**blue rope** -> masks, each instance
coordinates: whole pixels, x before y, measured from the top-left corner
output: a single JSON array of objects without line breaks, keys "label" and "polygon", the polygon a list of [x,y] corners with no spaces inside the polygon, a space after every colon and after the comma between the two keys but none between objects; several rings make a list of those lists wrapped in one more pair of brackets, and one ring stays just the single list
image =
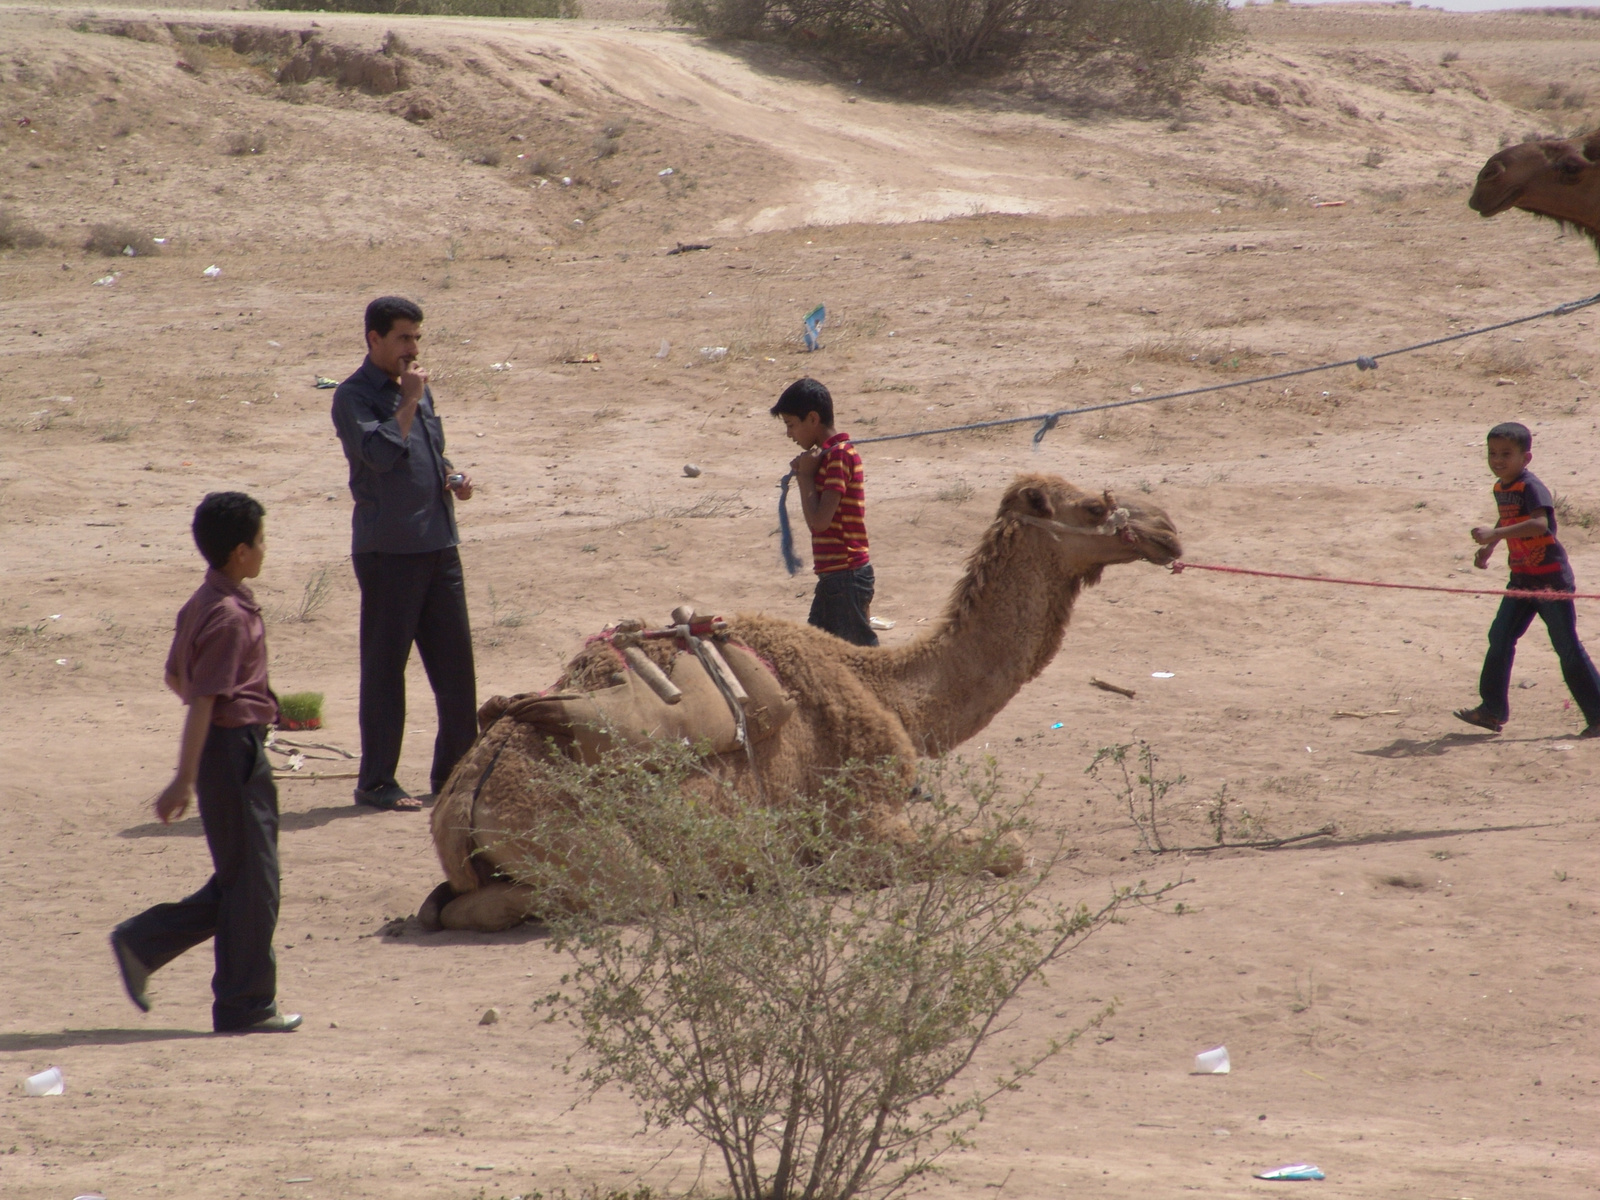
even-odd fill
[{"label": "blue rope", "polygon": [[[1082,406],[1026,416],[1006,418],[852,440],[855,446],[1021,424],[1038,424],[1031,441],[1037,447],[1048,433],[1056,428],[1061,418],[1193,396],[1291,378],[1354,365],[1361,371],[1377,370],[1379,360],[1473,337],[1551,316],[1565,316],[1600,302],[1600,292],[1588,298],[1562,304],[1540,312],[1492,325],[1426,341],[1369,356],[1363,356],[1241,380],[1094,405]],[[789,484],[794,475],[791,471],[782,478],[779,511],[781,546],[784,564],[791,576],[797,573],[802,564],[794,549],[793,535],[786,507]]]},{"label": "blue rope", "polygon": [[1020,424],[1040,424],[1032,439],[1036,445],[1056,426],[1060,418],[1192,396],[1286,379],[1354,365],[1361,371],[1376,370],[1379,360],[1481,335],[1554,315],[1563,316],[1600,302],[1600,293],[1588,298],[1489,326],[1422,342],[1369,356],[1363,356],[1241,380],[1106,403],[1065,409],[1019,417],[1006,418],[851,440],[860,445]]},{"label": "blue rope", "polygon": [[790,484],[795,474],[791,471],[784,475],[779,485],[781,490],[778,511],[780,531],[780,546],[784,566],[790,576],[796,575],[803,564],[795,550],[793,533],[786,503]]}]

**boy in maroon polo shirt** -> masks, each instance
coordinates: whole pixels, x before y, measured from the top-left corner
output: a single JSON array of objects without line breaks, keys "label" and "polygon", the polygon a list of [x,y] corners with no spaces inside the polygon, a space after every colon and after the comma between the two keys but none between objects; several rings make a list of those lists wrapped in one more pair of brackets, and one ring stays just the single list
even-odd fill
[{"label": "boy in maroon polo shirt", "polygon": [[272,941],[279,909],[278,800],[263,742],[267,725],[277,717],[277,703],[269,687],[263,621],[245,580],[259,576],[265,556],[264,509],[243,492],[209,493],[194,512],[193,535],[211,570],[178,615],[164,681],[188,707],[176,775],[153,803],[163,824],[183,815],[195,793],[215,873],[199,891],[179,902],[158,905],[118,925],[109,938],[129,997],[142,1011],[149,1012],[148,975],[197,944],[215,938],[213,1025],[217,1032],[289,1032],[301,1025],[299,1014],[280,1014],[275,1004],[276,975]]},{"label": "boy in maroon polo shirt", "polygon": [[[1498,541],[1507,543],[1511,573],[1506,590],[1533,592],[1574,593],[1575,579],[1564,548],[1556,538],[1557,528],[1551,493],[1526,466],[1531,460],[1532,431],[1519,422],[1507,422],[1494,426],[1486,436],[1489,469],[1496,477],[1493,492],[1498,511],[1497,525],[1474,527],[1470,533],[1480,547],[1473,565],[1485,569]],[[1516,645],[1537,614],[1544,622],[1569,690],[1585,717],[1586,727],[1578,737],[1600,738],[1600,676],[1576,634],[1574,600],[1505,596],[1489,631],[1489,649],[1480,675],[1480,706],[1455,711],[1455,716],[1472,725],[1498,733],[1509,718],[1509,683]]]},{"label": "boy in maroon polo shirt", "polygon": [[876,589],[865,524],[864,471],[862,461],[847,434],[835,431],[833,402],[827,387],[812,378],[801,378],[786,389],[769,413],[782,418],[787,436],[803,449],[789,464],[798,485],[803,514],[812,535],[813,568],[818,578],[808,623],[856,645],[878,646],[878,639],[870,624],[870,608]]}]

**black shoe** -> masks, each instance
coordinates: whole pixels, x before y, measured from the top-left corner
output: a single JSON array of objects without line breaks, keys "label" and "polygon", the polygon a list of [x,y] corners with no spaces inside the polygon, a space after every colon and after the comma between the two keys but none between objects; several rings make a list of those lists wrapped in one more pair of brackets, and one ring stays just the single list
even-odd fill
[{"label": "black shoe", "polygon": [[110,943],[129,999],[143,1012],[148,1013],[152,1006],[147,994],[149,971],[126,944],[118,933],[114,932],[110,935]]},{"label": "black shoe", "polygon": [[1497,734],[1502,731],[1504,722],[1493,717],[1481,705],[1474,708],[1468,709],[1455,710],[1453,715],[1459,719],[1469,724]]},{"label": "black shoe", "polygon": [[368,806],[380,811],[398,812],[420,812],[423,805],[397,784],[390,784],[371,790],[355,789],[354,794],[354,804]]},{"label": "black shoe", "polygon": [[251,1025],[235,1030],[228,1030],[227,1033],[283,1033],[296,1031],[302,1024],[301,1014],[293,1013],[291,1014],[275,1014]]},{"label": "black shoe", "polygon": [[1589,724],[1578,736],[1581,739],[1589,739],[1600,738],[1600,723]]}]

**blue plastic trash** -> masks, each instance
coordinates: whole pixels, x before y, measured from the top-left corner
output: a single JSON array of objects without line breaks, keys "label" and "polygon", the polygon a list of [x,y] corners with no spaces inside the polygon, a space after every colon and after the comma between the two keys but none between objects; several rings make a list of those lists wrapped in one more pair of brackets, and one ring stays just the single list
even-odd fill
[{"label": "blue plastic trash", "polygon": [[817,350],[820,344],[819,340],[820,330],[825,320],[826,315],[824,305],[819,305],[804,318],[805,331],[804,336],[805,345],[808,352]]},{"label": "blue plastic trash", "polygon": [[1262,1180],[1283,1181],[1322,1180],[1326,1178],[1324,1172],[1315,1165],[1305,1164],[1293,1164],[1284,1166],[1258,1174],[1254,1177]]}]

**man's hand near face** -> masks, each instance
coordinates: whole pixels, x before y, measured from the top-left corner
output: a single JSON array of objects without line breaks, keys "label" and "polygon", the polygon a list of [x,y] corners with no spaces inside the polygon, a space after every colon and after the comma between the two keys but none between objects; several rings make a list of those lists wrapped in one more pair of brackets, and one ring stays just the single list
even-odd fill
[{"label": "man's hand near face", "polygon": [[406,365],[400,377],[401,403],[396,412],[396,418],[402,437],[409,438],[412,424],[425,390],[428,379],[428,371],[413,359]]}]

